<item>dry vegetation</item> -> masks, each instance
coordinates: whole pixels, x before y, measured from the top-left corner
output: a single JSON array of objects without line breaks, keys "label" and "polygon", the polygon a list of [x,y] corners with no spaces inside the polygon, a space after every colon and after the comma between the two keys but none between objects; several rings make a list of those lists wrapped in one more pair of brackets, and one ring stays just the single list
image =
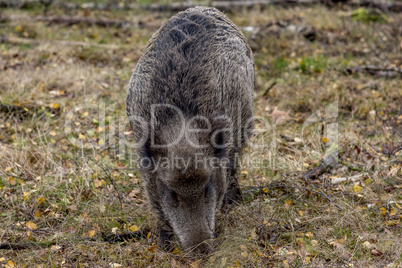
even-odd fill
[{"label": "dry vegetation", "polygon": [[[136,11],[98,11],[80,10],[68,11],[69,15],[85,18],[125,19],[131,23],[128,27],[103,27],[83,24],[63,25],[38,21],[32,18],[43,15],[40,7],[26,10],[4,9],[0,12],[0,55],[0,267],[321,267],[398,267],[402,265],[402,106],[401,67],[402,31],[401,14],[376,12],[372,16],[363,9],[312,7],[306,8],[285,8],[273,7],[232,12],[227,15],[245,32],[255,53],[256,68],[255,113],[271,121],[270,131],[258,134],[256,138],[272,145],[267,149],[248,148],[244,159],[263,160],[254,165],[244,163],[239,176],[246,200],[226,217],[224,235],[214,253],[203,259],[190,259],[177,247],[172,254],[157,250],[152,218],[147,211],[130,151],[119,144],[119,140],[130,134],[125,117],[125,99],[127,84],[142,50],[155,29],[173,14]],[[303,180],[303,174],[317,166],[331,146],[339,151],[339,162],[318,176]],[[64,16],[66,11],[54,7],[47,12],[49,16]],[[369,64],[378,69],[371,74],[358,69]]]}]

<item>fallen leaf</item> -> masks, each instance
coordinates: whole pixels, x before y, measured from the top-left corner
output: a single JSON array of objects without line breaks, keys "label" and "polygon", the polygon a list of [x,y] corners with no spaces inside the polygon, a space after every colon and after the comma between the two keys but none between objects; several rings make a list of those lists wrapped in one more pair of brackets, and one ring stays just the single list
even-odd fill
[{"label": "fallen leaf", "polygon": [[148,250],[149,252],[154,253],[157,247],[156,244],[155,246],[151,246]]},{"label": "fallen leaf", "polygon": [[355,184],[352,189],[354,189],[352,190],[356,193],[362,192],[360,191],[364,188],[362,187],[357,184]]},{"label": "fallen leaf", "polygon": [[376,249],[372,249],[371,254],[374,256],[382,256],[383,254],[383,253]]},{"label": "fallen leaf", "polygon": [[137,225],[133,225],[129,227],[129,230],[133,232],[135,232],[139,230],[139,227]]},{"label": "fallen leaf", "polygon": [[8,180],[9,184],[13,186],[16,185],[16,181],[14,177],[8,177]]},{"label": "fallen leaf", "polygon": [[118,263],[109,263],[109,267],[111,268],[115,268],[122,267],[122,265]]},{"label": "fallen leaf", "polygon": [[16,266],[13,261],[10,260],[6,263],[5,268],[12,268],[16,267]]},{"label": "fallen leaf", "polygon": [[284,123],[285,122],[291,119],[291,117],[289,115],[290,111],[285,112],[280,110],[279,110],[275,107],[271,114],[270,115],[275,123],[278,124]]},{"label": "fallen leaf", "polygon": [[26,225],[30,230],[37,230],[38,228],[36,224],[32,222],[27,222]]},{"label": "fallen leaf", "polygon": [[50,106],[50,108],[55,109],[59,108],[60,104],[59,106],[59,103],[52,103],[48,106]]},{"label": "fallen leaf", "polygon": [[96,231],[95,230],[91,230],[89,231],[88,232],[88,237],[93,237],[95,235]]},{"label": "fallen leaf", "polygon": [[363,247],[367,249],[369,249],[373,248],[373,246],[369,241],[365,241],[363,244]]},{"label": "fallen leaf", "polygon": [[62,246],[58,245],[53,245],[49,248],[53,251],[57,251],[62,249]]},{"label": "fallen leaf", "polygon": [[380,215],[385,216],[387,213],[387,209],[385,207],[381,207],[380,210]]}]

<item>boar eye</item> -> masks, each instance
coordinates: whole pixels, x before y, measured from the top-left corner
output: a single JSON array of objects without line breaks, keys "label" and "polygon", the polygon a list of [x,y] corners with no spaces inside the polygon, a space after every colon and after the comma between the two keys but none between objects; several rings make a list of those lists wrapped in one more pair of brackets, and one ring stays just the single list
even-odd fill
[{"label": "boar eye", "polygon": [[177,193],[174,191],[170,191],[170,197],[173,202],[177,204],[179,203],[179,199]]},{"label": "boar eye", "polygon": [[205,189],[204,194],[205,198],[208,198],[211,192],[211,187],[210,183],[208,183]]}]

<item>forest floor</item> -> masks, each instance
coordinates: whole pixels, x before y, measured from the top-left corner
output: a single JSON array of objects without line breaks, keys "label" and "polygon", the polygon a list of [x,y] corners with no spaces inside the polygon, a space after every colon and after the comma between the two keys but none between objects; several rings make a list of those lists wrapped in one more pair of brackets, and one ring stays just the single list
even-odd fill
[{"label": "forest floor", "polygon": [[[171,254],[156,248],[157,238],[154,232],[154,220],[148,211],[131,153],[121,141],[131,133],[126,119],[125,98],[129,80],[144,47],[155,30],[174,13],[131,10],[116,10],[112,11],[80,9],[66,11],[56,6],[49,9],[46,15],[37,7],[21,10],[8,8],[0,10],[0,267],[319,267],[400,267],[402,263],[402,103],[401,69],[402,65],[402,14],[344,7],[269,7],[235,11],[227,14],[244,33],[254,51],[256,76],[254,114],[269,121],[269,126],[257,122],[258,133],[254,140],[263,142],[270,147],[246,149],[238,177],[246,200],[227,215],[224,234],[213,253],[201,259],[192,259],[177,246]],[[309,177],[304,174],[318,168],[322,158],[330,165]],[[111,24],[102,23],[106,18]]]}]

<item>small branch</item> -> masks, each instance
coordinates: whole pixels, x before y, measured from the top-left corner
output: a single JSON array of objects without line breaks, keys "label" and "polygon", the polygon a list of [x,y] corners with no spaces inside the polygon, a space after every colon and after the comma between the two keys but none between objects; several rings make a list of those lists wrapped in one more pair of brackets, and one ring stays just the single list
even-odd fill
[{"label": "small branch", "polygon": [[365,170],[358,168],[354,167],[351,165],[341,160],[338,161],[338,162],[343,165],[347,167],[351,170],[354,171],[365,172]]},{"label": "small branch", "polygon": [[75,268],[75,266],[71,259],[69,257],[67,253],[66,256],[66,257],[69,262],[73,268]]},{"label": "small branch", "polygon": [[395,220],[391,217],[390,213],[389,202],[390,204],[391,196],[387,201],[386,208],[387,206],[387,214],[390,219],[391,220]]},{"label": "small branch", "polygon": [[324,197],[331,203],[335,205],[338,209],[343,210],[345,210],[343,208],[336,203],[327,195],[319,189],[320,190],[317,190],[305,187],[287,185],[282,183],[276,184],[276,182],[273,182],[268,185],[256,187],[254,187],[243,192],[243,197],[254,198],[257,196],[265,194],[266,193],[268,193],[262,189],[265,189],[263,188],[270,189],[277,187],[294,188],[294,189],[305,190],[318,194]]},{"label": "small branch", "polygon": [[46,22],[50,24],[61,24],[69,26],[77,24],[81,24],[94,25],[101,27],[109,27],[122,28],[126,26],[130,26],[132,23],[126,20],[118,20],[108,19],[102,18],[102,19],[82,17],[68,17],[48,16],[38,16],[33,18],[33,20],[38,21]]},{"label": "small branch", "polygon": [[135,232],[128,232],[112,234],[103,232],[102,235],[104,241],[110,243],[115,243],[122,242],[130,240],[137,240],[148,237],[147,236],[147,234],[152,230],[148,227],[146,227],[142,229]]},{"label": "small branch", "polygon": [[12,37],[2,36],[0,34],[0,43],[22,44],[44,44],[49,43],[59,45],[67,45],[72,46],[70,45],[89,47],[96,47],[110,49],[115,49],[120,48],[123,46],[112,44],[103,44],[91,43],[76,41],[54,40],[39,40],[23,38]]},{"label": "small branch", "polygon": [[324,158],[322,158],[319,164],[313,169],[309,171],[303,175],[303,179],[307,180],[308,179],[313,179],[326,172],[336,165],[337,163],[338,165],[338,152],[339,151],[335,150],[333,152],[328,155]]},{"label": "small branch", "polygon": [[113,186],[114,190],[117,191],[117,195],[120,202],[121,207],[123,205],[123,201],[119,191],[118,190],[118,189],[115,184],[114,181],[111,176],[110,171],[106,169],[102,166],[99,167],[104,171],[104,174],[105,172],[107,178]]},{"label": "small branch", "polygon": [[277,83],[277,81],[273,81],[268,87],[265,91],[262,96],[264,96],[265,97],[269,92]]},{"label": "small branch", "polygon": [[402,75],[402,69],[400,68],[384,68],[373,66],[368,66],[370,65],[366,66],[349,67],[344,70],[345,74],[350,75],[350,74],[359,73],[367,73],[373,76],[383,77],[388,78],[394,78]]},{"label": "small branch", "polygon": [[50,246],[57,244],[57,241],[42,241],[40,242],[31,242],[11,243],[0,243],[0,249],[23,250],[26,249],[34,249],[47,248]]},{"label": "small branch", "polygon": [[242,196],[244,201],[250,201],[254,199],[255,199],[256,196],[262,195],[268,192],[263,190],[266,188],[269,189],[273,183],[270,184],[265,186],[263,186],[253,187],[248,189],[244,191],[242,191]]}]

